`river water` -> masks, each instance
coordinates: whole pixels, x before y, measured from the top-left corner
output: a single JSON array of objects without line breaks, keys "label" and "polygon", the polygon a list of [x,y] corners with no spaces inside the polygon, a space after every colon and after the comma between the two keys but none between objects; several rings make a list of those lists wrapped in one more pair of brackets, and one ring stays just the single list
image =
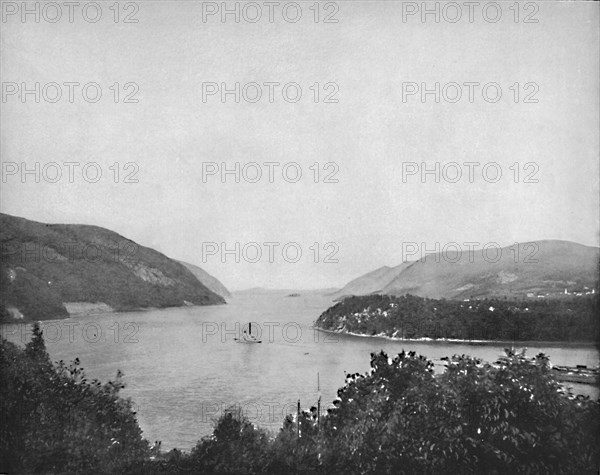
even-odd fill
[{"label": "river water", "polygon": [[[440,357],[456,354],[469,354],[493,362],[501,355],[506,344],[475,344],[440,342],[413,342],[330,334],[313,330],[312,325],[321,312],[333,304],[330,299],[316,293],[304,293],[292,298],[284,292],[238,293],[225,306],[187,307],[78,317],[43,323],[47,347],[52,359],[69,361],[78,356],[89,378],[100,378],[103,382],[115,376],[118,369],[123,371],[126,388],[121,395],[133,398],[144,435],[149,441],[161,440],[163,449],[177,448],[189,451],[201,437],[211,433],[213,421],[228,407],[237,406],[257,425],[276,430],[286,414],[294,412],[299,399],[303,409],[315,405],[321,394],[323,411],[336,396],[337,389],[344,384],[345,374],[369,370],[370,352],[383,350],[392,356],[403,350],[414,350],[434,361],[437,371],[444,369]],[[526,343],[529,357],[541,352],[548,354],[554,364],[598,366],[598,349],[588,346],[554,346]],[[3,325],[1,334],[10,341],[23,343],[29,339],[30,325]],[[243,344],[235,341],[248,326],[252,322],[252,332],[263,341],[259,344]],[[574,392],[598,397],[598,388],[584,385],[572,385]]]}]

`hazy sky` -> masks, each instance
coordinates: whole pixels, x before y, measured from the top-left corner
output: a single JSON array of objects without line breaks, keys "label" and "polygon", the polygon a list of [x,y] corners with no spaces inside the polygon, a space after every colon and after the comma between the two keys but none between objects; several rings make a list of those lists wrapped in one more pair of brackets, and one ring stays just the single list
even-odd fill
[{"label": "hazy sky", "polygon": [[[96,23],[86,22],[79,6],[70,22],[66,5],[55,24],[48,21],[57,11],[41,10],[38,24],[30,14],[22,23],[20,13],[3,17],[1,38],[3,98],[1,108],[2,212],[45,222],[94,224],[107,227],[170,256],[202,266],[232,289],[256,286],[300,288],[339,286],[367,271],[402,262],[402,243],[417,242],[434,249],[435,243],[494,242],[504,245],[538,239],[565,239],[596,246],[599,242],[599,7],[597,2],[539,2],[537,13],[521,4],[517,23],[510,2],[502,3],[502,18],[495,23],[485,20],[479,7],[470,23],[466,6],[460,21],[450,23],[456,12],[446,8],[437,24],[432,14],[422,22],[419,14],[403,17],[403,10],[415,6],[392,1],[338,2],[339,11],[321,2],[319,22],[314,22],[313,2],[299,2],[303,16],[295,24],[284,20],[281,1],[270,23],[268,7],[261,2],[263,17],[255,23],[248,22],[257,12],[248,6],[237,24],[231,14],[222,21],[219,13],[203,20],[201,2],[140,2],[137,12],[121,3],[119,22],[115,24],[111,2],[102,2],[102,17]],[[203,162],[243,166],[250,162],[276,162],[273,184],[266,166],[260,181],[235,183],[234,176],[203,176]],[[263,253],[259,262],[235,261],[235,255],[203,255],[203,243],[224,243],[231,250],[236,244],[260,243]],[[452,184],[455,172],[450,166],[437,184],[433,175],[402,177],[403,162],[443,167],[452,161],[461,165],[463,178]],[[201,94],[209,81],[232,88],[238,82],[249,100]],[[65,82],[98,83],[103,96],[93,104],[94,88],[89,88],[86,101],[78,85],[71,104]],[[296,89],[289,87],[286,101],[278,85],[271,104],[267,82],[298,83],[303,97],[292,103]],[[432,88],[440,82],[440,102],[432,94],[404,96],[410,82]],[[303,252],[297,264],[282,258],[283,245],[294,242]],[[22,101],[12,82],[32,88],[40,82],[39,103],[31,93]],[[497,89],[474,86],[473,102],[469,102],[469,83],[497,83],[503,96],[492,103]],[[40,163],[40,183],[35,183],[35,174],[23,176],[9,162],[32,169]],[[482,177],[482,167],[491,161],[499,164],[503,176],[494,184],[495,168]],[[296,166],[303,171],[299,181],[291,184],[282,177],[283,164],[290,163],[287,177],[292,180]],[[103,174],[95,184],[93,167],[84,178],[81,167],[95,161]],[[271,263],[264,242],[279,242]],[[471,183],[464,162],[478,162]],[[78,162],[71,184],[65,162]],[[261,84],[262,98],[252,104],[256,89],[246,83]],[[137,183],[124,183],[125,174],[134,170],[135,163]],[[56,91],[49,83],[61,84],[62,98],[52,104]],[[52,184],[56,171],[51,162],[61,164],[62,178]],[[447,83],[461,84],[462,98],[453,104],[457,89]],[[324,176],[335,170],[336,183],[323,183]],[[321,262],[336,249],[337,264]],[[314,162],[320,165],[319,183],[314,183]],[[117,104],[111,87],[117,81],[120,91]],[[321,22],[331,12],[338,23]],[[296,13],[292,5],[285,11],[291,21]],[[138,23],[122,23],[128,12]],[[138,103],[123,103],[129,92]],[[97,14],[91,7],[85,12],[90,20]],[[530,172],[538,183],[524,183]],[[256,170],[246,167],[247,177],[253,178]],[[314,242],[321,248],[315,264]],[[527,14],[538,23],[523,23]],[[323,101],[328,94],[339,102]],[[315,82],[320,93],[315,104]],[[114,169],[121,170],[116,184]]]}]

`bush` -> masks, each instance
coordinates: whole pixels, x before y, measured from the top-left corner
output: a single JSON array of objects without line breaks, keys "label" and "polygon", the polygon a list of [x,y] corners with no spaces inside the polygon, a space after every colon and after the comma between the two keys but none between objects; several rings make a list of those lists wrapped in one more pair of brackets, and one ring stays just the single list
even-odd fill
[{"label": "bush", "polygon": [[68,366],[62,361],[54,366],[49,359],[40,329],[36,323],[33,337],[24,350],[4,340],[0,341],[0,415],[2,422],[0,437],[0,470],[15,473],[118,473],[123,471],[127,465],[147,456],[149,444],[143,439],[130,400],[119,397],[119,391],[123,386],[119,372],[116,379],[103,385],[98,380],[88,381],[77,359]]},{"label": "bush", "polygon": [[339,392],[340,402],[325,421],[322,453],[327,471],[338,473],[451,473],[455,474],[504,473],[591,473],[598,468],[600,440],[598,432],[599,414],[598,403],[564,394],[552,377],[548,360],[542,353],[533,359],[511,353],[493,365],[467,356],[455,356],[449,360],[446,371],[441,376],[434,376],[432,362],[412,353],[401,353],[392,360],[383,352],[372,356],[370,374],[353,376]]}]

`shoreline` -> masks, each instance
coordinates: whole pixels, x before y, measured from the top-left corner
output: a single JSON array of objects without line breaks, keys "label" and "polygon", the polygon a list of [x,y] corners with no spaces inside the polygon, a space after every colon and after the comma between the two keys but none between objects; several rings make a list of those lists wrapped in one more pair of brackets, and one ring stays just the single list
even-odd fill
[{"label": "shoreline", "polygon": [[526,346],[546,346],[550,347],[554,346],[563,347],[596,347],[598,343],[587,341],[562,341],[558,340],[554,341],[542,341],[528,340],[524,341],[508,340],[475,340],[444,338],[435,339],[426,337],[418,338],[405,338],[393,337],[383,334],[372,335],[356,333],[342,330],[331,330],[312,325],[314,329],[327,333],[365,338],[377,338],[395,342],[426,343],[440,343],[463,344],[478,346],[493,346],[497,345]]},{"label": "shoreline", "polygon": [[124,310],[120,310],[93,312],[86,312],[70,313],[69,316],[62,318],[52,318],[40,320],[18,319],[7,321],[0,321],[0,325],[31,324],[38,322],[42,323],[45,322],[58,322],[80,317],[97,316],[104,316],[118,314],[155,311],[158,310],[163,310],[185,308],[192,308],[197,307],[202,308],[215,306],[228,305],[227,300],[223,303],[219,303],[203,305],[191,305],[185,304],[177,306],[159,307],[143,307]]}]

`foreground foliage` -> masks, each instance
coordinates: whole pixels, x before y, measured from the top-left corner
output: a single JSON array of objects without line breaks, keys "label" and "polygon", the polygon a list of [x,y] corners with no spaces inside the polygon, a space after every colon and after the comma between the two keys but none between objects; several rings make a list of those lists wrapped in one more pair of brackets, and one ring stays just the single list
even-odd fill
[{"label": "foreground foliage", "polygon": [[32,341],[22,350],[4,340],[0,345],[1,400],[0,470],[19,473],[240,474],[268,473],[273,474],[482,474],[546,473],[575,474],[597,473],[600,460],[599,403],[565,393],[553,378],[547,356],[541,354],[533,358],[511,352],[492,365],[466,355],[449,358],[445,372],[434,375],[432,362],[412,352],[390,357],[383,352],[371,355],[371,370],[365,374],[349,374],[332,407],[319,420],[315,411],[304,411],[298,416],[288,416],[276,435],[255,426],[236,410],[226,412],[216,423],[213,434],[200,440],[190,453],[151,451],[142,437],[129,401],[119,397],[120,380],[102,385],[97,381],[87,381],[77,363],[51,365],[39,329],[35,329]]},{"label": "foreground foliage", "polygon": [[130,401],[119,397],[119,391],[123,386],[118,373],[116,380],[102,385],[98,380],[88,381],[77,359],[68,366],[63,362],[53,365],[48,356],[39,326],[35,325],[32,339],[23,350],[4,340],[0,344],[0,471],[11,473],[121,473],[134,461],[146,458],[148,451],[147,442],[143,439]]}]

